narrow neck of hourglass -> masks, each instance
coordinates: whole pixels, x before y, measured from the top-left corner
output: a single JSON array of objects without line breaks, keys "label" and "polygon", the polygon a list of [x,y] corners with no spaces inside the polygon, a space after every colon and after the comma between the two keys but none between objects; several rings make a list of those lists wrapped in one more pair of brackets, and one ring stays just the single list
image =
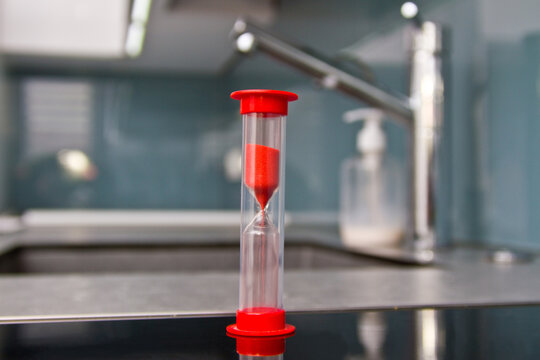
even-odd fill
[{"label": "narrow neck of hourglass", "polygon": [[251,230],[256,230],[262,232],[263,232],[269,227],[273,228],[272,231],[277,231],[274,224],[268,211],[264,209],[260,209],[245,230],[247,230],[251,227]]},{"label": "narrow neck of hourglass", "polygon": [[243,114],[243,133],[242,174],[242,232],[260,210],[267,214],[271,222],[282,232],[284,216],[284,188],[283,183],[285,166],[285,128],[286,116],[282,114],[253,112]]}]

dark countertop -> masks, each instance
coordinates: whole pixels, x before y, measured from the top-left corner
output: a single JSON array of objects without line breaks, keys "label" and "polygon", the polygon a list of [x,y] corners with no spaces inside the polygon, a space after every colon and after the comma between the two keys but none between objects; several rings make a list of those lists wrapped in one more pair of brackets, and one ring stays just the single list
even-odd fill
[{"label": "dark countertop", "polygon": [[[540,359],[540,307],[500,307],[491,308],[432,310],[403,310],[379,312],[361,312],[296,314],[288,315],[288,321],[297,327],[296,335],[286,340],[284,359],[341,359],[345,360],[418,359]],[[0,358],[5,359],[236,359],[235,340],[226,336],[224,327],[235,320],[229,317],[182,319],[51,323],[0,325]]]}]

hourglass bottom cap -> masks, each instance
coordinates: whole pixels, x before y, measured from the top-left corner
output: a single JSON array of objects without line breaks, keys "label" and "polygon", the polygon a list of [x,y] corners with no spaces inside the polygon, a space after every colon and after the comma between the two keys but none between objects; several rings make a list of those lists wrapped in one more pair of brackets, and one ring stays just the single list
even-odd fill
[{"label": "hourglass bottom cap", "polygon": [[285,312],[283,309],[267,308],[259,307],[261,308],[254,308],[238,310],[237,313],[237,323],[227,326],[227,332],[234,335],[245,336],[255,336],[259,337],[264,336],[277,336],[288,335],[294,333],[295,327],[285,323]]}]

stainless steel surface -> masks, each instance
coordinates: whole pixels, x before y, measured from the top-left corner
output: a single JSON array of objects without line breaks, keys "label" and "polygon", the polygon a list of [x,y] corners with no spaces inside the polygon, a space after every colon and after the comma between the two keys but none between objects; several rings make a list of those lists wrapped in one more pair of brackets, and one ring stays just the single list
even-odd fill
[{"label": "stainless steel surface", "polygon": [[188,227],[221,228],[229,226],[238,226],[240,218],[240,212],[231,210],[206,210],[202,211],[186,210],[108,210],[102,209],[98,210],[78,209],[31,209],[24,212],[20,217],[24,228],[47,228],[84,227],[116,228],[121,227],[145,227],[149,228],[176,227]]},{"label": "stainless steel surface", "polygon": [[[215,241],[214,243],[200,244],[120,244],[38,245],[17,246],[4,253],[0,253],[0,274],[58,274],[81,273],[178,272],[236,272],[239,268],[239,244],[223,241]],[[381,266],[399,266],[395,263],[385,262],[336,248],[309,242],[295,242],[285,245],[284,261],[286,270],[303,270],[362,268]]]},{"label": "stainless steel surface", "polygon": [[[485,261],[485,252],[469,250],[456,250],[441,256],[441,267],[426,267],[390,268],[383,266],[368,269],[287,271],[285,277],[285,308],[292,312],[313,312],[410,308],[430,308],[540,304],[540,263],[536,261],[530,263],[501,267]],[[0,276],[0,323],[41,321],[57,321],[186,317],[232,315],[237,307],[237,273],[207,273],[113,274],[85,274],[22,276]]]},{"label": "stainless steel surface", "polygon": [[[14,240],[19,246],[32,245],[83,245],[87,244],[124,245],[143,245],[151,243],[168,244],[209,244],[216,240],[239,243],[238,218],[234,225],[229,225],[234,215],[228,212],[223,213],[226,222],[222,219],[211,225],[197,218],[197,213],[189,212],[171,212],[162,219],[155,221],[161,212],[153,214],[143,221],[138,221],[146,211],[135,211],[137,216],[133,217],[128,211],[115,212],[107,211],[86,211],[68,215],[66,221],[62,223],[61,219],[67,211],[32,211],[31,221],[25,221],[25,230],[18,234],[4,237],[5,241],[0,241],[0,251]],[[287,241],[300,241],[308,239],[324,245],[341,246],[341,240],[337,230],[336,217],[331,214],[312,215],[285,213]],[[420,265],[430,265],[434,259],[434,253],[429,250],[421,251],[404,248],[365,248],[347,249],[352,252],[392,262]],[[221,213],[210,212],[210,218],[219,217]],[[209,218],[205,213],[198,213],[200,217]],[[90,219],[79,219],[88,214]],[[23,216],[24,221],[28,218]]]},{"label": "stainless steel surface", "polygon": [[394,262],[413,265],[423,265],[428,266],[434,264],[436,259],[434,251],[427,249],[410,249],[403,247],[398,248],[396,247],[359,247],[351,248],[348,250],[365,256],[369,256],[390,262]]},{"label": "stainless steel surface", "polygon": [[531,254],[509,249],[496,249],[489,252],[487,256],[487,260],[495,264],[504,265],[510,265],[515,264],[526,263],[531,261],[535,258]]},{"label": "stainless steel surface", "polygon": [[[289,311],[298,312],[364,310],[379,309],[540,304],[540,261],[534,259],[530,262],[501,266],[487,261],[487,251],[475,249],[459,249],[438,252],[434,266],[395,266],[383,261],[373,262],[363,259],[343,257],[332,249],[339,241],[336,227],[290,225],[287,229],[287,244],[295,247],[303,238],[323,244],[317,258],[325,264],[313,263],[308,250],[307,268],[301,269],[303,249],[285,262],[298,261],[297,267],[285,271],[285,306]],[[64,272],[53,274],[36,273],[16,274],[0,274],[0,323],[89,320],[216,316],[233,314],[237,306],[238,273],[220,268],[201,271],[202,265],[210,259],[204,254],[202,263],[193,265],[197,271],[162,271],[151,273],[138,271],[109,273],[88,272],[84,273]],[[156,243],[171,247],[213,246],[221,238],[222,245],[234,247],[238,244],[238,227],[225,228],[147,227],[132,227],[87,227],[33,228],[12,236],[0,236],[0,248],[9,253],[13,248],[94,246],[102,249],[110,246],[125,249]],[[220,259],[217,254],[214,261],[228,266],[226,259]],[[332,265],[325,262],[337,261]]]},{"label": "stainless steel surface", "polygon": [[412,28],[411,70],[410,93],[414,121],[411,136],[412,143],[410,156],[412,165],[410,187],[411,207],[410,211],[412,236],[416,240],[415,247],[421,249],[433,249],[435,244],[436,190],[436,178],[437,172],[436,155],[439,133],[442,125],[443,115],[444,90],[441,55],[442,49],[442,37],[441,28],[430,22],[424,22],[418,27]]},{"label": "stainless steel surface", "polygon": [[235,39],[237,48],[244,53],[260,50],[320,80],[325,87],[342,91],[372,106],[380,108],[393,116],[393,120],[403,123],[410,130],[412,144],[410,158],[411,167],[410,196],[411,203],[410,220],[410,248],[414,251],[432,250],[436,241],[434,228],[436,201],[435,194],[436,172],[435,156],[438,136],[443,118],[444,88],[441,63],[442,47],[441,28],[434,23],[424,22],[415,26],[412,30],[410,97],[404,100],[383,90],[368,82],[341,69],[316,56],[271,35],[242,19],[238,19],[233,28],[232,35]]}]

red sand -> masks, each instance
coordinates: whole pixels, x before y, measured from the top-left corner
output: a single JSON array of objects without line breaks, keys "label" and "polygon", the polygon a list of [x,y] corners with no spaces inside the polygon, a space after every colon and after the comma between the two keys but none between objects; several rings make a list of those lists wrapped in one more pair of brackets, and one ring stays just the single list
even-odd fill
[{"label": "red sand", "polygon": [[277,149],[257,144],[246,144],[245,153],[245,160],[244,179],[246,186],[253,190],[254,194],[262,209],[264,208],[278,186],[279,182],[279,159],[280,153]]}]

